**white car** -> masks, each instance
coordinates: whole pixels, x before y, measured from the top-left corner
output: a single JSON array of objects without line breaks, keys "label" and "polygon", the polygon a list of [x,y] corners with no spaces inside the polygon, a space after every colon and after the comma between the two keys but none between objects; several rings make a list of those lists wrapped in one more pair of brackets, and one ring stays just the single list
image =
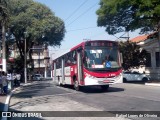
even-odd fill
[{"label": "white car", "polygon": [[43,80],[43,76],[40,74],[37,74],[33,75],[33,80]]},{"label": "white car", "polygon": [[134,72],[126,71],[127,72],[123,72],[123,82],[135,81],[139,81],[148,82],[146,81],[150,80],[149,76],[146,75],[138,72]]}]

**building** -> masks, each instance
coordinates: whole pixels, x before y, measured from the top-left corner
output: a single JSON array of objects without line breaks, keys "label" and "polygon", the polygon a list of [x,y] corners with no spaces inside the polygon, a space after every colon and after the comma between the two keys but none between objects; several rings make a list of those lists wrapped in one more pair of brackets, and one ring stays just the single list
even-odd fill
[{"label": "building", "polygon": [[32,51],[33,49],[32,57],[34,65],[34,71],[35,75],[37,73],[41,74],[45,77],[50,76],[50,72],[49,67],[50,69],[50,64],[49,59],[50,59],[49,55],[49,51],[47,46],[33,46]]},{"label": "building", "polygon": [[[49,65],[50,67],[49,61],[50,57],[49,59],[49,54],[48,47],[38,46],[33,46],[33,48],[31,48],[33,52],[32,55],[33,62],[34,66],[34,69],[32,74],[40,73],[41,74],[44,76],[45,76],[45,72],[46,72],[46,76],[50,76],[50,72],[49,67],[50,69]],[[16,44],[13,44],[11,48],[10,49],[10,53],[9,58],[8,58],[11,63],[12,61],[14,65],[14,59],[18,57],[19,55],[19,51],[16,46]],[[2,66],[3,66],[2,62],[2,58],[0,58],[0,69],[2,72]],[[11,67],[8,62],[7,67],[7,69],[11,69],[9,68]],[[32,67],[29,65],[26,67],[29,69]],[[27,55],[27,59],[29,59],[28,53]],[[1,52],[0,56],[2,54],[2,50]]]},{"label": "building", "polygon": [[147,35],[138,36],[130,40],[131,42],[135,42],[139,45],[148,52],[147,53],[146,65],[139,68],[139,72],[145,72],[145,73],[150,75],[152,79],[159,79],[160,81],[160,58],[159,56],[160,52],[160,48],[158,38],[158,34],[159,33],[155,32],[154,33]]}]

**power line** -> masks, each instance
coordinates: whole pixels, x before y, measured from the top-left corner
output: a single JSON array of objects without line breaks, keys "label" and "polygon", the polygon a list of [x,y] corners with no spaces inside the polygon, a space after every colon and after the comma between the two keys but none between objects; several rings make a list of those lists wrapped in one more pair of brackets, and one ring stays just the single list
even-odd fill
[{"label": "power line", "polygon": [[113,36],[117,38],[116,41],[118,40],[122,40],[120,38],[126,34],[126,32],[123,34],[119,37],[118,37],[114,35]]},{"label": "power line", "polygon": [[[122,40],[119,38],[123,36],[127,33],[125,31],[125,33],[118,37],[114,35],[111,35],[117,38],[115,41],[120,40]],[[105,32],[106,33],[102,32],[100,33],[90,37],[91,38],[96,37],[107,33]]]},{"label": "power line", "polygon": [[104,32],[101,32],[97,34],[90,37],[90,38],[94,38],[101,35],[106,34],[105,30]]},{"label": "power line", "polygon": [[91,10],[94,6],[98,4],[97,2],[89,8],[81,14],[75,19],[66,26],[68,26],[72,24],[74,22],[79,18],[88,12],[90,11],[88,10]]},{"label": "power line", "polygon": [[93,28],[97,28],[97,26],[95,27],[90,27],[77,29],[70,30],[66,31],[68,32],[76,31],[89,29]]},{"label": "power line", "polygon": [[69,15],[64,21],[66,21],[76,13],[88,0],[85,0],[76,10],[72,12],[73,13]]}]

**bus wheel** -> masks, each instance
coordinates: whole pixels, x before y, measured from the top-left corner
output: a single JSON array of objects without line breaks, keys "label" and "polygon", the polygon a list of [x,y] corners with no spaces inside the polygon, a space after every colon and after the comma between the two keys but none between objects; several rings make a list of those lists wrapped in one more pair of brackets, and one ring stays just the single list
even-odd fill
[{"label": "bus wheel", "polygon": [[109,85],[101,85],[101,89],[104,91],[107,91],[109,87]]},{"label": "bus wheel", "polygon": [[74,83],[74,89],[77,91],[79,91],[80,88],[79,84],[77,80],[75,80]]}]

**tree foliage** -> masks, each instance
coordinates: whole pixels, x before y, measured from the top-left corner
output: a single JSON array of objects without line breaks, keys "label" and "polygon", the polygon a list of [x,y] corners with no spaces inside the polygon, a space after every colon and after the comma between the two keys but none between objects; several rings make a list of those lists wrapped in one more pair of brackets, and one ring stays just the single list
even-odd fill
[{"label": "tree foliage", "polygon": [[46,44],[50,46],[60,46],[64,36],[65,32],[64,22],[58,17],[56,17],[54,13],[46,6],[40,3],[36,2],[35,2],[32,0],[10,0],[10,3],[11,5],[9,9],[11,15],[9,24],[10,34],[13,34],[15,38],[15,41],[19,50],[20,54],[20,58],[24,61],[24,40],[26,37],[27,44],[27,52],[31,53],[30,54],[29,56],[31,57],[31,54],[33,45],[42,45]]},{"label": "tree foliage", "polygon": [[144,33],[148,31],[153,31],[158,23],[160,19],[160,0],[101,0],[100,4],[100,8],[97,11],[98,18],[97,22],[98,26],[102,26],[106,27],[106,31],[110,34],[115,34],[119,32],[126,31],[133,31],[140,28],[141,29],[141,33]]},{"label": "tree foliage", "polygon": [[145,65],[146,61],[147,53],[145,50],[140,48],[140,46],[135,43],[134,43],[127,41],[125,42],[121,42],[119,43],[120,49],[121,54],[122,52],[123,58],[123,62],[122,66],[124,70],[129,70],[131,68],[135,68],[140,66],[141,65]]},{"label": "tree foliage", "polygon": [[9,3],[8,5],[8,0],[0,0],[0,20],[1,24],[3,21],[7,21],[9,17],[9,13],[8,8],[7,10]]}]

